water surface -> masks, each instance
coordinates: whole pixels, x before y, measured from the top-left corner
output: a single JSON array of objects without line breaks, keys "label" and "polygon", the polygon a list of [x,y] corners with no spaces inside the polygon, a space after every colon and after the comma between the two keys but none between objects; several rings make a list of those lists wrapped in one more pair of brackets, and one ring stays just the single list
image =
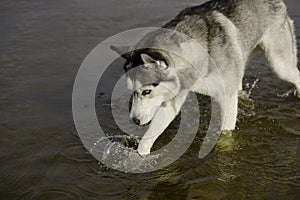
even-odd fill
[{"label": "water surface", "polygon": [[[223,151],[216,149],[201,161],[197,156],[204,133],[203,129],[209,120],[206,108],[209,104],[209,99],[199,96],[202,109],[201,127],[194,143],[180,159],[171,165],[161,170],[145,174],[127,174],[107,168],[87,153],[76,133],[72,120],[71,103],[72,86],[77,71],[82,61],[92,48],[108,37],[127,29],[146,26],[160,26],[172,18],[183,8],[200,3],[192,0],[185,1],[131,0],[118,1],[114,0],[90,1],[44,1],[15,1],[3,0],[0,9],[0,34],[1,38],[0,53],[0,131],[1,135],[0,156],[0,199],[188,199],[300,199],[300,136],[293,131],[300,128],[300,103],[294,95],[282,96],[294,86],[280,80],[274,75],[261,55],[257,55],[248,67],[244,82],[244,86],[247,91],[253,89],[249,99],[241,99],[237,129],[233,134],[235,145],[231,151]],[[107,90],[98,90],[97,107],[100,121],[111,134],[118,134],[112,119],[104,117],[108,111],[109,97]],[[298,41],[300,34],[300,3],[295,0],[287,0],[289,12],[295,22]],[[169,128],[166,133],[156,144],[156,148],[164,144],[173,136],[177,129],[175,122]],[[115,62],[116,68],[110,72],[112,79],[116,79],[122,72]],[[257,84],[252,86],[257,79]]]}]

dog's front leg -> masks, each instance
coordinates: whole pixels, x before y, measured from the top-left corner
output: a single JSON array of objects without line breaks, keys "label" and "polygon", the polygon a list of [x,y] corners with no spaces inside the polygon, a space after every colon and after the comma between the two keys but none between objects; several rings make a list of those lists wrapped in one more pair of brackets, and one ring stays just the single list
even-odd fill
[{"label": "dog's front leg", "polygon": [[178,113],[179,113],[180,109],[184,102],[188,93],[188,91],[182,91],[174,98],[168,101],[164,102],[162,106],[158,109],[153,118],[150,124],[148,129],[140,141],[138,146],[138,150],[137,150],[140,155],[145,155],[150,154],[150,151],[153,145],[156,140],[164,131],[168,126],[174,119]]}]

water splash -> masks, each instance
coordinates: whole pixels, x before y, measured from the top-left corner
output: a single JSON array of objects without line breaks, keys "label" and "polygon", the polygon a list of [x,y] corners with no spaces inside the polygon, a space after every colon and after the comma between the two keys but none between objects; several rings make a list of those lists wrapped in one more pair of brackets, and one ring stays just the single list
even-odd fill
[{"label": "water splash", "polygon": [[[113,142],[122,144],[127,147],[129,148],[136,149],[139,142],[139,138],[138,136],[130,135],[131,136],[125,135],[114,135],[116,136],[112,136],[102,137],[95,142],[93,146],[90,150],[90,152],[93,152],[94,150],[99,144],[101,142],[108,139],[112,141]],[[108,151],[110,150],[108,149],[107,149]]]},{"label": "water splash", "polygon": [[250,117],[255,116],[256,114],[253,110],[255,109],[255,105],[253,100],[249,97],[251,96],[253,91],[257,85],[257,83],[261,80],[257,79],[252,83],[246,83],[246,87],[248,89],[245,91],[240,92],[239,97],[240,97],[239,106],[239,114],[243,116]]},{"label": "water splash", "polygon": [[296,96],[297,94],[297,92],[296,88],[294,88],[282,94],[277,94],[278,97],[285,98],[292,96]]},{"label": "water splash", "polygon": [[250,83],[246,83],[246,87],[249,88],[248,92],[246,92],[245,97],[248,99],[250,99],[250,97],[257,84],[259,81],[259,79],[256,79],[251,85],[250,87]]},{"label": "water splash", "polygon": [[[146,172],[148,169],[153,167],[153,165],[157,164],[160,155],[153,155],[141,156],[134,147],[137,147],[139,140],[138,136],[119,135],[114,136],[110,136],[99,138],[94,144],[90,151],[101,155],[103,163],[109,163],[115,169],[120,170],[126,172]],[[111,142],[107,142],[108,139]]]}]

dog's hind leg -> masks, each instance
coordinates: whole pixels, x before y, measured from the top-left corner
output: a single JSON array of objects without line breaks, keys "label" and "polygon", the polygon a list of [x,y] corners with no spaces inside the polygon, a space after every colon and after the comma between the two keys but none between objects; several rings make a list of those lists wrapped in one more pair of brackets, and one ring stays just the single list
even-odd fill
[{"label": "dog's hind leg", "polygon": [[297,54],[296,41],[294,33],[294,28],[293,23],[287,16],[287,18],[283,25],[279,27],[279,26],[275,27],[275,26],[271,27],[265,34],[262,39],[261,47],[262,47],[264,51],[266,56],[269,61],[272,68],[275,72],[281,79],[293,83],[296,87],[298,92],[298,96],[300,99],[300,73],[297,67]]}]

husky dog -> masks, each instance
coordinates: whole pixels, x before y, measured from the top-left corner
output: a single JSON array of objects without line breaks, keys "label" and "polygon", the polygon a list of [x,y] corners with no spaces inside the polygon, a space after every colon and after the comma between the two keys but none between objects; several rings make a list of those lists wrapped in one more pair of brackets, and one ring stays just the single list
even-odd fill
[{"label": "husky dog", "polygon": [[[128,88],[134,91],[132,105],[130,113],[130,119],[139,126],[150,125],[145,134],[141,139],[138,146],[138,153],[142,155],[149,154],[154,142],[173,120],[179,112],[184,101],[190,91],[210,95],[218,101],[224,111],[222,117],[221,130],[231,130],[235,129],[238,107],[238,94],[241,89],[246,63],[256,49],[262,50],[267,58],[271,67],[280,78],[294,84],[300,98],[300,75],[297,65],[297,52],[293,21],[289,18],[285,4],[282,0],[211,0],[199,6],[191,7],[182,11],[172,20],[162,27],[185,34],[197,41],[206,51],[213,60],[223,80],[226,96],[225,100],[218,99],[218,87],[208,92],[203,81],[191,71],[191,66],[172,54],[159,49],[151,48],[138,49],[140,44],[160,44],[169,48],[179,49],[186,54],[193,54],[195,59],[202,56],[202,52],[195,52],[192,46],[177,38],[166,34],[162,31],[156,31],[145,36],[137,45],[136,50],[132,51],[113,46],[111,48],[127,60],[124,67],[128,74]],[[209,62],[198,63],[205,71],[205,76],[209,76],[210,72]],[[186,87],[187,79],[193,87]],[[138,69],[130,74],[134,68]],[[143,64],[145,67],[136,67]]]}]

